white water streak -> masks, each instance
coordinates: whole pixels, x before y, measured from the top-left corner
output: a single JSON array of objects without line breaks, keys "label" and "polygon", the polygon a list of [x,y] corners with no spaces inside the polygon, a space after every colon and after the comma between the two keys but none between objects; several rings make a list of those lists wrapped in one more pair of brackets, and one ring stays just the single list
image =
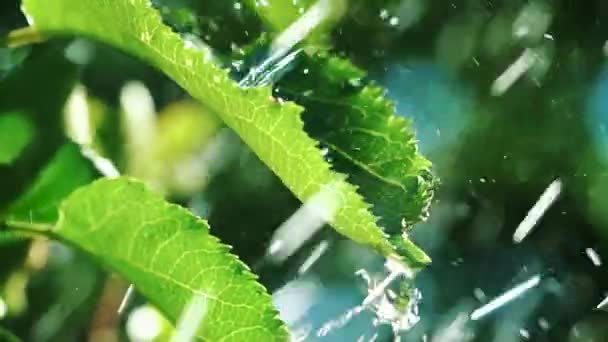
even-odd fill
[{"label": "white water streak", "polygon": [[281,58],[298,43],[308,36],[312,30],[320,24],[328,17],[331,12],[332,8],[331,0],[319,0],[313,5],[297,20],[281,33],[279,35],[272,43],[271,48],[271,59],[275,56]]},{"label": "white water streak", "polygon": [[491,94],[494,96],[501,96],[525,73],[532,67],[538,58],[534,50],[528,48],[521,54],[519,58],[504,71],[493,83],[491,89]]},{"label": "white water streak", "polygon": [[520,243],[526,238],[552,204],[557,200],[562,190],[562,183],[560,179],[555,179],[547,188],[540,197],[539,199],[530,210],[524,219],[517,228],[513,236],[514,243]]},{"label": "white water streak", "polygon": [[306,38],[312,30],[326,20],[332,12],[333,5],[331,0],[319,0],[313,5],[297,20],[281,33],[278,36],[271,44],[269,57],[257,66],[253,67],[247,75],[239,82],[239,86],[244,88],[251,87],[257,87],[267,85],[272,81],[273,77],[290,64],[302,50],[297,50],[291,53],[288,52],[297,44]]},{"label": "white water streak", "polygon": [[121,302],[117,311],[118,315],[122,315],[127,306],[131,301],[133,297],[134,286],[131,284],[128,288]]},{"label": "white water streak", "polygon": [[302,275],[308,271],[319,259],[328,249],[330,245],[328,241],[324,240],[317,245],[313,250],[308,258],[303,263],[298,270],[298,274]]},{"label": "white water streak", "polygon": [[533,277],[509,290],[503,294],[497,297],[485,305],[473,311],[470,317],[472,321],[478,320],[491,313],[497,309],[507,304],[516,299],[528,291],[534,288],[540,284],[541,280],[541,275],[535,275]]},{"label": "white water streak", "polygon": [[598,267],[602,265],[602,261],[600,255],[592,248],[587,248],[585,251],[586,254],[593,264],[594,266]]},{"label": "white water streak", "polygon": [[282,262],[292,255],[308,240],[327,223],[331,222],[340,206],[339,203],[338,193],[333,185],[325,187],[306,202],[286,221],[276,230],[273,236],[267,252],[267,257],[272,261],[278,263]]},{"label": "white water streak", "polygon": [[193,341],[199,327],[204,318],[207,311],[207,299],[203,296],[200,295],[193,297],[189,304],[187,305],[177,323],[176,327],[176,331],[171,340],[171,342],[188,342]]}]

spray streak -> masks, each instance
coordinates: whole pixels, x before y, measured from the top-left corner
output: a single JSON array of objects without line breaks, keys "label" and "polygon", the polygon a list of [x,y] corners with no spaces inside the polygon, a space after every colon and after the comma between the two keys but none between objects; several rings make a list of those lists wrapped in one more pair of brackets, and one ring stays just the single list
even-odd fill
[{"label": "spray streak", "polygon": [[608,306],[608,295],[606,298],[599,303],[596,307],[596,309],[603,310],[607,308]]},{"label": "spray streak", "polygon": [[513,288],[491,301],[487,304],[473,311],[470,317],[472,321],[478,320],[491,313],[497,309],[507,304],[516,299],[522,295],[526,292],[534,288],[539,285],[541,281],[541,275],[537,275],[520,284]]},{"label": "spray streak", "polygon": [[122,315],[128,304],[130,303],[133,296],[134,286],[131,284],[128,288],[121,302],[117,311],[118,315]]},{"label": "spray streak", "polygon": [[308,271],[319,259],[327,250],[329,247],[329,241],[323,241],[317,245],[310,255],[304,262],[298,270],[298,274],[302,275]]},{"label": "spray streak", "polygon": [[585,251],[586,254],[593,264],[594,266],[598,267],[602,265],[602,261],[600,255],[592,248],[587,248]]},{"label": "spray streak", "polygon": [[329,17],[332,11],[332,4],[330,0],[319,0],[306,11],[299,19],[292,23],[289,27],[279,34],[277,38],[272,42],[270,50],[269,57],[257,66],[253,67],[245,77],[239,82],[239,86],[244,88],[265,86],[271,83],[275,77],[283,71],[297,56],[302,50],[297,50],[291,53],[288,52],[297,44],[306,38],[312,31],[316,27]]},{"label": "spray streak", "polygon": [[274,234],[267,252],[267,256],[271,261],[279,263],[282,262],[292,255],[308,240],[327,223],[331,222],[340,206],[337,189],[331,185],[324,188],[312,197],[305,203],[286,221],[280,226]]},{"label": "spray streak", "polygon": [[491,94],[494,96],[501,96],[525,73],[533,66],[538,57],[532,49],[526,49],[519,58],[504,71],[493,83],[491,89]]},{"label": "spray streak", "polygon": [[188,342],[192,341],[207,311],[207,299],[203,296],[195,296],[188,305],[187,305],[178,321],[176,327],[176,331],[171,340],[171,342]]},{"label": "spray streak", "polygon": [[514,243],[520,243],[525,239],[545,213],[558,198],[562,190],[562,183],[560,179],[557,179],[551,183],[540,197],[539,199],[530,210],[524,219],[517,228],[513,236]]}]

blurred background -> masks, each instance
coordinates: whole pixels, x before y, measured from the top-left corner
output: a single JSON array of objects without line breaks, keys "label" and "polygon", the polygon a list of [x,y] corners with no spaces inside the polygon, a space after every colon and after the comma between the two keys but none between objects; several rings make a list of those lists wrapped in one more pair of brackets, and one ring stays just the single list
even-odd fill
[{"label": "blurred background", "polygon": [[[414,327],[397,331],[401,341],[608,341],[608,279],[604,259],[608,254],[608,62],[608,2],[601,0],[352,0],[330,36],[337,52],[368,72],[368,79],[386,88],[400,115],[412,119],[421,151],[431,160],[440,183],[427,222],[416,225],[411,236],[433,259],[432,265],[416,275],[417,309],[409,312]],[[87,139],[122,172],[146,180],[152,187],[208,220],[214,233],[259,274],[290,329],[304,341],[394,341],[394,330],[382,308],[349,315],[386,274],[383,258],[338,236],[330,227],[322,229],[290,258],[279,264],[265,257],[274,231],[299,208],[301,204],[229,129],[198,105],[173,82],[145,64],[110,47],[81,38],[63,39],[18,49],[0,49],[0,111],[22,111],[34,120],[35,141],[13,166],[0,166],[0,208],[16,197],[57,150],[66,135],[78,143]],[[53,242],[35,240],[4,245],[0,250],[0,324],[27,341],[148,341],[165,339],[171,327],[137,294],[121,314],[116,313],[129,284],[99,268],[86,256]],[[218,63],[231,67],[235,50],[252,43],[267,29],[251,8],[235,1],[153,0],[166,22],[196,46],[213,51]],[[15,0],[0,3],[0,33],[28,25]],[[92,136],[79,137],[78,116],[84,109],[90,117]]]}]

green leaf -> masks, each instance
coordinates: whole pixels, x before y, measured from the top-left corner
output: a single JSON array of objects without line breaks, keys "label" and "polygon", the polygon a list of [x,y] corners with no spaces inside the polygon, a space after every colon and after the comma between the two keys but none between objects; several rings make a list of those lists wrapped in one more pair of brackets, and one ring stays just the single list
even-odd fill
[{"label": "green leaf", "polygon": [[[384,233],[376,224],[376,220],[369,210],[369,206],[356,192],[356,188],[345,181],[345,176],[332,171],[321,155],[316,142],[305,133],[300,115],[302,108],[292,103],[284,103],[273,100],[270,87],[243,89],[230,79],[226,71],[218,69],[206,59],[205,52],[190,47],[167,27],[162,24],[160,16],[147,0],[114,1],[106,0],[24,0],[24,8],[37,29],[46,35],[61,34],[75,34],[87,36],[107,43],[140,57],[166,73],[210,110],[219,115],[281,179],[300,200],[306,201],[322,189],[331,189],[339,200],[337,212],[331,223],[337,231],[357,242],[373,247],[384,255],[394,254],[394,248]],[[429,260],[419,260],[425,264]]]},{"label": "green leaf", "polygon": [[[62,205],[60,219],[48,233],[94,256],[111,269],[119,273],[131,283],[172,321],[176,322],[191,301],[203,299],[206,304],[206,313],[199,327],[197,335],[201,340],[218,341],[224,340],[247,341],[287,341],[288,334],[271,303],[270,297],[245,265],[229,252],[229,247],[223,245],[209,233],[207,224],[182,207],[167,203],[161,196],[147,190],[142,183],[124,178],[99,180],[74,192]],[[20,227],[20,222],[11,222],[12,227]]]},{"label": "green leaf", "polygon": [[[365,200],[374,205],[372,211],[380,218],[379,222],[400,254],[406,256],[412,263],[429,259],[401,233],[427,217],[436,182],[430,171],[431,163],[418,152],[415,137],[410,122],[396,114],[394,104],[384,97],[384,90],[364,80],[366,74],[347,60],[333,56],[327,49],[300,56],[296,68],[285,75],[276,85],[275,94],[280,97],[294,101],[305,108],[303,115],[306,131],[327,148],[327,155],[335,170],[349,175],[349,181],[357,185]],[[252,1],[246,2],[257,11],[262,19],[275,30],[282,31],[300,16],[299,6],[307,6],[310,2],[294,4],[271,0],[268,6],[258,6]],[[255,53],[259,47],[267,45],[267,37],[263,36],[254,44],[245,50],[245,54],[250,50]]]},{"label": "green leaf", "polygon": [[81,155],[79,147],[74,144],[67,144],[58,150],[49,163],[39,175],[27,191],[22,195],[7,209],[6,221],[25,221],[40,224],[52,224],[57,221],[59,205],[69,194],[79,187],[87,184],[96,178],[97,174],[88,160]]},{"label": "green leaf", "polygon": [[31,122],[24,116],[18,113],[8,113],[4,114],[0,114],[0,165],[5,164],[10,164],[16,159],[32,140],[34,133],[34,128]]},{"label": "green leaf", "polygon": [[352,65],[349,61],[324,54],[302,57],[298,67],[286,75],[276,86],[278,95],[295,101],[306,109],[303,115],[307,132],[328,148],[327,155],[336,170],[348,174],[350,181],[359,186],[359,191],[367,201],[374,205],[373,212],[380,217],[380,223],[391,236],[399,235],[404,228],[409,228],[426,217],[433,193],[435,182],[430,172],[431,163],[418,152],[415,137],[409,121],[395,114],[394,105],[384,97],[384,90],[372,84],[364,85],[365,73]]}]

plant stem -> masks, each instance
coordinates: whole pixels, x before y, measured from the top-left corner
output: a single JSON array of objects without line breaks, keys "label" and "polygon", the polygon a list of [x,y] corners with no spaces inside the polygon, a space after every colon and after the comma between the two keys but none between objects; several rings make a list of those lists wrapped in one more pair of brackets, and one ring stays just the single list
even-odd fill
[{"label": "plant stem", "polygon": [[30,45],[42,42],[46,39],[33,27],[29,26],[22,28],[16,29],[9,32],[2,39],[0,45],[11,48],[15,48],[27,45]]}]

